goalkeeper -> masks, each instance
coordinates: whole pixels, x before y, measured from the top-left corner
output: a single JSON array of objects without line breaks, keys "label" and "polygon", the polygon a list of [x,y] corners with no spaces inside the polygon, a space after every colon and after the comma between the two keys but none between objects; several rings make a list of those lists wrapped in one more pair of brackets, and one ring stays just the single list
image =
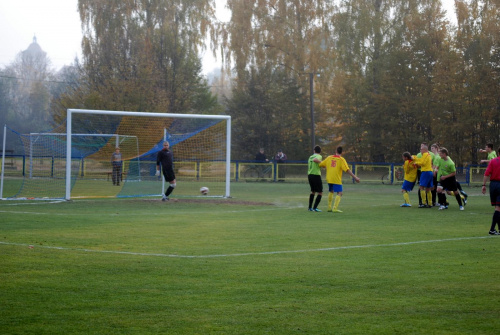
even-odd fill
[{"label": "goalkeeper", "polygon": [[169,186],[166,191],[162,198],[162,201],[169,201],[169,196],[172,192],[176,186],[176,182],[175,175],[173,168],[173,155],[169,148],[169,142],[164,140],[163,145],[163,149],[157,153],[157,159],[156,176],[160,176],[160,166],[161,164],[163,174],[165,181],[169,183]]}]

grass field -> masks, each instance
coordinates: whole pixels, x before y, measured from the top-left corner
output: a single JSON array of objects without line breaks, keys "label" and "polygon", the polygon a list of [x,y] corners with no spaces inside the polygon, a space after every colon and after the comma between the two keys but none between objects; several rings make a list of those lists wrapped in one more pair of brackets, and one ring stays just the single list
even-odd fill
[{"label": "grass field", "polygon": [[[2,334],[367,334],[497,334],[500,328],[500,268],[498,264],[500,237],[487,235],[493,211],[487,196],[480,195],[480,188],[465,188],[470,195],[466,210],[461,212],[453,198],[449,210],[401,208],[400,186],[344,184],[344,196],[339,207],[344,213],[326,213],[327,195],[320,205],[322,213],[307,212],[308,188],[306,184],[272,183],[233,183],[231,199],[183,198],[164,203],[156,199],[91,199],[57,203],[10,201],[0,201],[0,328]],[[417,194],[413,192],[410,199],[416,204]]]}]

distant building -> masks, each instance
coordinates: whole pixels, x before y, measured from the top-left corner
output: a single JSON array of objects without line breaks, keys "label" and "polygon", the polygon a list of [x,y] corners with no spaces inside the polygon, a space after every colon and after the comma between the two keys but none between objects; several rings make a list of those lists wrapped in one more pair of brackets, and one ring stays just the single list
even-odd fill
[{"label": "distant building", "polygon": [[46,78],[50,62],[47,57],[47,53],[43,51],[39,44],[38,45],[36,36],[34,36],[33,41],[26,50],[21,52],[21,59],[23,71],[22,75],[24,79],[37,80],[43,80]]}]

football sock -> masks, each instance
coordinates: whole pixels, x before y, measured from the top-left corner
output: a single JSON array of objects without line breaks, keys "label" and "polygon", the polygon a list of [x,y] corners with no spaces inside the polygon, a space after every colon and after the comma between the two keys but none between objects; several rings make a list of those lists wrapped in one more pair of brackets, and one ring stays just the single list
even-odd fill
[{"label": "football sock", "polygon": [[433,204],[432,201],[432,193],[433,192],[429,191],[427,192],[426,193],[427,201],[427,205],[431,205]]},{"label": "football sock", "polygon": [[427,204],[426,195],[426,191],[424,190],[420,190],[419,194],[420,194],[422,204],[425,204],[423,205]]},{"label": "football sock", "polygon": [[338,209],[338,206],[340,202],[341,198],[341,196],[337,195],[336,194],[334,205],[334,209]]},{"label": "football sock", "polygon": [[417,192],[419,201],[419,205],[422,205],[422,200],[421,191],[419,191]]},{"label": "football sock", "polygon": [[314,194],[310,194],[309,199],[309,203],[308,208],[312,208],[312,206],[314,198]]},{"label": "football sock", "polygon": [[165,191],[165,196],[167,196],[167,197],[171,194],[174,189],[173,187],[169,186],[167,189],[166,193]]},{"label": "football sock", "polygon": [[438,193],[438,200],[439,204],[440,204],[444,206],[446,205],[446,197],[444,193]]},{"label": "football sock", "polygon": [[403,195],[405,202],[405,203],[410,204],[410,200],[408,192],[405,191],[403,194]]},{"label": "football sock", "polygon": [[495,227],[497,223],[500,231],[500,211],[495,211],[493,216],[492,223],[490,230],[491,231],[495,230]]},{"label": "football sock", "polygon": [[459,193],[455,195],[457,202],[459,205],[459,206],[463,206],[461,195]]},{"label": "football sock", "polygon": [[332,208],[333,194],[334,193],[329,193],[328,200],[328,210],[330,210]]},{"label": "football sock", "polygon": [[322,198],[322,196],[320,193],[318,196],[317,194],[316,200],[314,204],[314,207],[312,208],[316,209],[318,206]]},{"label": "football sock", "polygon": [[437,191],[435,189],[431,191],[432,195],[432,204],[435,204],[436,202],[436,195]]}]

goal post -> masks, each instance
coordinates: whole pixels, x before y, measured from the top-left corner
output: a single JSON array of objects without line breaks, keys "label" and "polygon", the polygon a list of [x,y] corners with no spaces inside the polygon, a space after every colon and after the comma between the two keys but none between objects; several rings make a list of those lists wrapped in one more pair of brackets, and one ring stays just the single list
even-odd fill
[{"label": "goal post", "polygon": [[[83,157],[78,164],[79,157],[75,154],[75,134],[113,134],[118,132],[138,139],[138,154],[127,153],[127,164],[137,163],[135,168],[129,170],[126,179],[127,189],[124,185],[120,196],[161,195],[161,188],[151,194],[151,189],[145,190],[143,185],[150,183],[158,186],[158,180],[148,174],[156,164],[156,154],[161,148],[161,143],[166,139],[170,142],[174,157],[174,165],[176,169],[176,176],[179,186],[176,194],[182,194],[183,185],[189,185],[189,191],[185,191],[184,195],[198,195],[199,186],[209,186],[212,194],[217,196],[230,197],[231,157],[230,145],[231,141],[231,117],[226,115],[181,114],[73,109],[68,109],[66,123],[65,199],[70,200],[72,196],[72,189],[75,183],[75,165],[81,164],[79,168],[83,170]],[[104,160],[105,154],[109,154],[109,150],[114,144],[106,143],[107,151],[101,148],[85,157],[93,157],[97,160]],[[145,178],[138,177],[145,171]]]}]

